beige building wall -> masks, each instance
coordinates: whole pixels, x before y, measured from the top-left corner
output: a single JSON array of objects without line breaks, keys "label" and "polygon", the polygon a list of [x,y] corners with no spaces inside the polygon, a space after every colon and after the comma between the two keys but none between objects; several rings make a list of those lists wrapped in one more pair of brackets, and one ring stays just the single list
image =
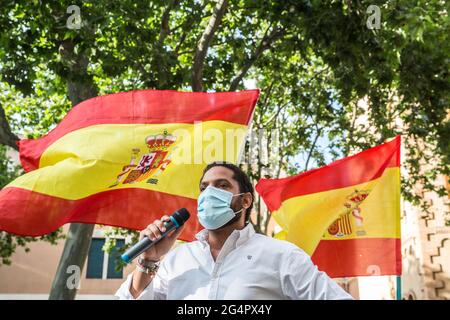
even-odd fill
[{"label": "beige building wall", "polygon": [[[424,212],[408,203],[405,203],[402,220],[403,234],[402,248],[403,254],[403,284],[402,286],[404,298],[417,299],[427,299],[450,300],[450,226],[445,224],[448,217],[448,197],[440,199],[436,193],[422,193],[423,196],[431,205],[429,213]],[[448,177],[440,176],[436,182],[439,185],[446,185],[448,191]]]}]

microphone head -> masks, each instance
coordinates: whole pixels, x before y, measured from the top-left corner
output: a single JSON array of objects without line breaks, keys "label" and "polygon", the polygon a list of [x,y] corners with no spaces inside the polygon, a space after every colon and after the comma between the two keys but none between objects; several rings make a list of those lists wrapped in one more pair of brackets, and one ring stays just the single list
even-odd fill
[{"label": "microphone head", "polygon": [[186,208],[182,208],[178,210],[173,214],[173,216],[177,221],[180,224],[178,225],[182,225],[190,218],[190,214]]}]

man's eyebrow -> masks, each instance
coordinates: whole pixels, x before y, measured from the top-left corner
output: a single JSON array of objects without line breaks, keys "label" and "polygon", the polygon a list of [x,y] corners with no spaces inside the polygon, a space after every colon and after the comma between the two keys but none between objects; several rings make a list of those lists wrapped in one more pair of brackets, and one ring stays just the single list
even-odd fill
[{"label": "man's eyebrow", "polygon": [[[231,185],[231,183],[228,179],[224,178],[220,178],[218,179],[212,180],[212,182],[217,183],[225,182]],[[199,184],[201,185],[199,186],[207,184],[210,182],[208,181],[203,181]]]},{"label": "man's eyebrow", "polygon": [[231,183],[228,179],[224,178],[220,178],[213,181],[217,183],[223,182],[227,182],[225,183],[231,184]]}]

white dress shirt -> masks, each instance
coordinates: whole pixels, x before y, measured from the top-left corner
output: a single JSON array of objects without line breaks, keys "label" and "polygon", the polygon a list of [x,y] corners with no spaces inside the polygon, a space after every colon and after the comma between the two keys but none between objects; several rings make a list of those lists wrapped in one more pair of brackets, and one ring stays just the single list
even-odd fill
[{"label": "white dress shirt", "polygon": [[[208,230],[203,230],[196,235],[197,241],[183,244],[168,253],[162,261],[159,269],[153,280],[140,295],[137,299],[250,299],[351,299],[353,298],[323,272],[319,271],[306,253],[293,244],[255,233],[253,226],[249,223],[243,230],[234,230],[224,244],[216,260],[213,260],[207,240]],[[129,290],[132,278],[132,272],[115,294],[119,299],[134,299]]]}]

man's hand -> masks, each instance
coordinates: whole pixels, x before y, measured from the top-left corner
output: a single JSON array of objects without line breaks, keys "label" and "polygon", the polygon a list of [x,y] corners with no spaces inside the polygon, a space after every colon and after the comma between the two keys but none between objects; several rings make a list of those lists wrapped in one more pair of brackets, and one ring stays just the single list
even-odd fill
[{"label": "man's hand", "polygon": [[[170,250],[177,238],[184,228],[184,223],[181,227],[173,231],[164,238],[159,242],[151,247],[141,254],[142,258],[153,261],[158,261]],[[145,229],[140,232],[140,239],[146,236],[151,240],[154,241],[160,238],[161,236],[166,230],[163,223],[170,221],[170,216],[164,215],[160,220],[156,220]]]},{"label": "man's hand", "polygon": [[[141,257],[147,260],[158,261],[170,250],[178,236],[184,228],[184,225],[179,228],[174,230],[159,242],[148,249],[141,254]],[[147,274],[134,270],[130,290],[131,295],[136,299],[141,293],[151,282],[153,280],[154,274]],[[170,221],[169,216],[165,215],[160,220],[156,220],[145,229],[140,232],[140,239],[147,237],[153,241],[161,237],[162,233],[166,231],[163,223]]]}]

